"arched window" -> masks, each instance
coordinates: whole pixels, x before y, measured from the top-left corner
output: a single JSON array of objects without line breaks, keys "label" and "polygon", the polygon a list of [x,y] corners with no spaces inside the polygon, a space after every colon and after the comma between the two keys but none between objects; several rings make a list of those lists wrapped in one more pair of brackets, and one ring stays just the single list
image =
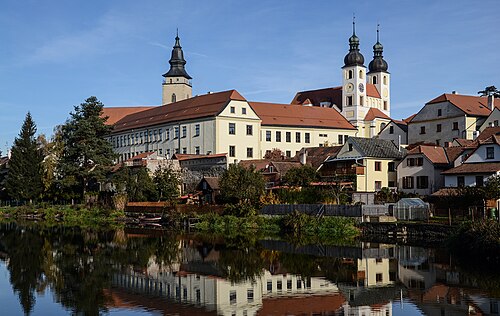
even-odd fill
[{"label": "arched window", "polygon": [[362,79],[363,79],[363,71],[361,70],[359,70],[359,78]]},{"label": "arched window", "polygon": [[387,76],[384,75],[383,77],[383,81],[384,85],[387,85]]},{"label": "arched window", "polygon": [[353,77],[353,70],[349,70],[348,73],[348,78],[346,79],[352,79]]},{"label": "arched window", "polygon": [[372,78],[372,82],[373,84],[377,84],[377,76],[373,76]]},{"label": "arched window", "polygon": [[171,78],[170,81],[171,84],[173,82]]},{"label": "arched window", "polygon": [[172,97],[171,100],[172,98],[172,103],[176,102],[176,97],[175,92],[173,95],[172,93]]}]

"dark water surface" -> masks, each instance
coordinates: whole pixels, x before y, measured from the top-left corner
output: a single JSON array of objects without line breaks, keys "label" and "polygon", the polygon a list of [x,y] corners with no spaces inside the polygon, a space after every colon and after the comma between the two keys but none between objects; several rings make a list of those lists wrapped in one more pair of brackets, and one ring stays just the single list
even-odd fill
[{"label": "dark water surface", "polygon": [[10,223],[0,225],[0,315],[251,315],[498,315],[500,298],[500,273],[471,258],[452,256],[443,249],[360,242],[347,246],[307,245],[297,246],[283,241],[262,239],[253,237],[226,237],[187,235],[177,235],[164,230],[130,227],[122,229],[99,230]]}]

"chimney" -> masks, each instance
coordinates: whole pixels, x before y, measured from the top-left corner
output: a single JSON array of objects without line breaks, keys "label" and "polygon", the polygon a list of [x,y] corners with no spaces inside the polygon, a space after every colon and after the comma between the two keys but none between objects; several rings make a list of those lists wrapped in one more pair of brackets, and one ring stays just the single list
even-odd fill
[{"label": "chimney", "polygon": [[493,111],[495,107],[494,102],[494,96],[492,95],[488,95],[488,108],[492,111]]},{"label": "chimney", "polygon": [[453,90],[452,93],[453,94],[458,94],[457,91]]}]

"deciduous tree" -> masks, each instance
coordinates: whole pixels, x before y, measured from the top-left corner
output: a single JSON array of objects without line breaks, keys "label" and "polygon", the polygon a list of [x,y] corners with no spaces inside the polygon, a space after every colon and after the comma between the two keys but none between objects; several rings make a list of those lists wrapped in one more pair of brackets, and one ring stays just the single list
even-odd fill
[{"label": "deciduous tree", "polygon": [[251,205],[257,205],[261,196],[264,192],[265,188],[265,181],[261,173],[257,172],[254,167],[246,168],[238,164],[231,164],[226,172],[220,177],[219,184],[222,196],[227,203],[237,204],[241,204],[243,203]]}]

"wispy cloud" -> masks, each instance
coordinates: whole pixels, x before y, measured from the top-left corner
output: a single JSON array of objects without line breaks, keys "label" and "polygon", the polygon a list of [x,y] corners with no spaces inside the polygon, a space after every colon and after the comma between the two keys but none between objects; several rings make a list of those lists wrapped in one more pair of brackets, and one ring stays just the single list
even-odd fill
[{"label": "wispy cloud", "polygon": [[159,47],[166,50],[170,50],[172,48],[170,47],[169,47],[166,45],[156,42],[150,42],[147,44],[154,46]]},{"label": "wispy cloud", "polygon": [[63,62],[76,59],[85,56],[112,52],[116,50],[116,45],[120,38],[132,31],[130,21],[113,14],[107,14],[101,18],[95,26],[77,33],[73,33],[55,38],[49,40],[34,50],[30,55],[25,58],[25,63],[42,63]]}]

